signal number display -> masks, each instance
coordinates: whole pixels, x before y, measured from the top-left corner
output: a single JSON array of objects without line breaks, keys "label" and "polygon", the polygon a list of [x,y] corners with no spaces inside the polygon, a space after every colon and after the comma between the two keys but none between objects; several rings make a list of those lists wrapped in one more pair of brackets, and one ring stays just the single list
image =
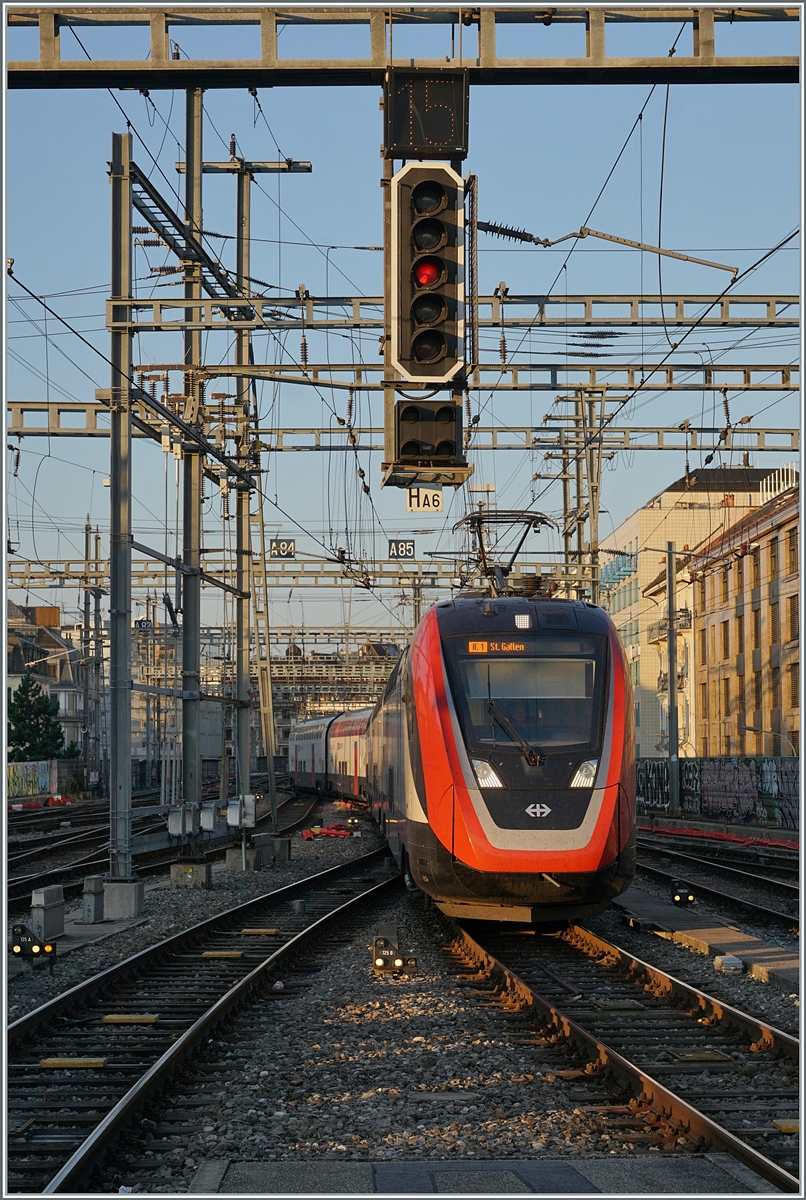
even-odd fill
[{"label": "signal number display", "polygon": [[295,539],[274,538],[270,540],[269,547],[269,557],[273,559],[295,559]]},{"label": "signal number display", "polygon": [[388,555],[389,559],[415,559],[415,544],[413,540],[401,540],[389,539],[389,546]]}]

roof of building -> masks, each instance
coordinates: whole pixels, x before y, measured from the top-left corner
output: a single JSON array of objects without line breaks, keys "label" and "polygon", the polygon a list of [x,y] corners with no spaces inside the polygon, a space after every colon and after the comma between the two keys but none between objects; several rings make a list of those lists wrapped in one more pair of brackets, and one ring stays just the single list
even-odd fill
[{"label": "roof of building", "polygon": [[733,547],[741,546],[747,542],[753,531],[785,514],[787,509],[793,509],[796,514],[799,508],[799,486],[785,490],[762,506],[753,510],[708,543],[699,547],[692,554],[692,559],[711,554],[727,545]]},{"label": "roof of building", "polygon": [[653,499],[657,499],[665,493],[686,491],[728,493],[739,491],[756,491],[760,483],[774,473],[775,468],[721,467],[717,468],[698,468],[689,471],[688,476],[684,476],[664,488]]}]

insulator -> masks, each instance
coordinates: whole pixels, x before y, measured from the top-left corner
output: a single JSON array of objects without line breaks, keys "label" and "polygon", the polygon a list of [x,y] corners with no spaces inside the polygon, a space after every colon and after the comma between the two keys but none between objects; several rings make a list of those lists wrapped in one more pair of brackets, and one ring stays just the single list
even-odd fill
[{"label": "insulator", "polygon": [[465,391],[465,401],[467,420],[468,424],[472,423],[471,422],[471,404],[470,400],[469,391]]},{"label": "insulator", "polygon": [[132,232],[136,234],[149,234],[154,232],[151,226],[132,226]]},{"label": "insulator", "polygon": [[300,357],[302,366],[307,368],[308,362],[308,351],[307,342],[304,333],[301,338],[300,351]]},{"label": "insulator", "polygon": [[359,467],[357,472],[359,477],[363,480],[365,477],[365,473],[363,469]]},{"label": "insulator", "polygon": [[507,349],[506,338],[503,330],[500,337],[500,359],[502,363],[506,363],[507,359]]},{"label": "insulator", "polygon": [[135,239],[135,245],[146,247],[163,247],[167,244],[162,239],[157,238]]},{"label": "insulator", "polygon": [[365,483],[364,482],[362,486],[365,494],[369,495],[370,491],[370,489],[369,485]]},{"label": "insulator", "polygon": [[351,426],[353,416],[354,396],[353,389],[351,388],[348,393],[347,416],[347,424]]}]

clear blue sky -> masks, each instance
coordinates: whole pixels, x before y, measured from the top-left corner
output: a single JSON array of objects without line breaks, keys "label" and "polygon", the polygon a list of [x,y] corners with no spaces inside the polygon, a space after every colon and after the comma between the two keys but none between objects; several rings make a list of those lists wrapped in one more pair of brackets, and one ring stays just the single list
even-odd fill
[{"label": "clear blue sky", "polygon": [[[380,294],[382,254],[352,247],[381,245],[381,119],[378,88],[266,89],[259,94],[265,122],[246,91],[207,91],[204,157],[225,159],[234,132],[241,155],[260,160],[286,156],[313,161],[312,175],[263,176],[253,190],[252,274],[288,294],[304,283],[313,294]],[[103,314],[109,276],[109,187],[106,173],[112,133],[125,130],[124,110],[136,132],[134,157],[144,168],[153,166],[142,142],[159,163],[151,178],[166,197],[182,183],[174,168],[184,138],[184,94],[99,91],[8,92],[6,99],[6,238],[16,275],[107,354]],[[799,97],[797,86],[671,86],[668,101],[662,227],[662,245],[745,269],[798,225],[801,200]],[[469,170],[479,177],[480,217],[555,239],[583,224],[651,89],[647,86],[478,87],[471,90]],[[402,492],[380,488],[379,454],[362,456],[378,517],[360,492],[352,455],[272,455],[267,490],[305,528],[325,542],[343,546],[349,529],[355,550],[386,557],[385,536],[428,527],[436,532],[417,535],[417,551],[454,548],[450,527],[465,511],[466,492],[457,492],[443,521],[406,516]],[[108,445],[104,440],[24,438],[16,478],[13,453],[8,453],[8,537],[23,558],[82,555],[85,515],[104,530],[108,523]],[[480,236],[480,289],[484,294],[504,279],[512,292],[657,292],[657,258],[587,240],[566,260],[568,243],[550,252]],[[8,397],[15,399],[86,399],[109,382],[108,366],[50,318],[45,332],[41,309],[28,300],[8,306]],[[658,234],[660,159],[666,88],[658,85],[589,223],[593,228],[654,244]],[[683,471],[683,455],[639,453],[604,475],[601,536]],[[292,426],[330,424],[332,407],[344,416],[345,395],[266,385],[259,392],[265,420]],[[473,452],[474,482],[495,484],[501,507],[529,506],[531,476],[544,469],[538,456]],[[150,443],[135,452],[134,536],[153,543],[163,531],[163,455]],[[276,620],[335,621],[350,609],[353,622],[383,620],[389,615],[370,595],[324,597],[321,592],[275,598]],[[637,399],[626,412],[633,424],[722,423],[722,409],[711,394],[691,393]],[[799,28],[794,24],[717,27],[717,49],[723,53],[798,52]],[[473,395],[473,411],[484,405],[482,423],[539,425],[553,398],[549,392],[494,397]],[[255,30],[174,29],[183,56],[253,55]],[[799,293],[800,252],[797,238],[739,287],[739,292]],[[512,25],[499,36],[499,53],[529,53],[551,34],[551,53],[581,53],[582,27],[527,30]],[[731,418],[753,413],[756,425],[797,425],[797,396],[731,393]],[[728,361],[787,363],[798,360],[798,337],[760,330],[727,354]],[[147,29],[84,30],[79,35],[91,57],[148,55]],[[680,28],[669,24],[644,31],[625,25],[608,36],[608,53],[667,53]],[[663,290],[716,294],[729,280],[724,272],[664,259]],[[234,183],[227,178],[205,177],[204,227],[234,235]],[[685,361],[718,360],[743,334],[699,331],[687,339]],[[395,54],[447,54],[446,29],[396,32]],[[181,354],[174,334],[143,340],[136,361],[177,361]],[[568,339],[560,332],[531,337],[531,353],[562,363]],[[309,347],[310,357],[346,361],[350,343],[335,335]],[[160,250],[137,252],[138,294],[151,295],[149,268],[166,261]],[[9,36],[8,58],[31,57],[37,33],[25,30]],[[316,53],[350,54],[364,31],[349,29]],[[288,57],[303,53],[301,30],[285,29],[279,48]],[[207,545],[221,546],[221,526],[211,500],[207,517]],[[557,516],[562,500],[556,486],[535,500],[535,506]],[[362,400],[360,418],[381,425],[381,399]],[[643,337],[646,357],[661,356],[666,339],[648,330]],[[62,57],[85,57],[70,31],[62,30]],[[618,359],[638,353],[641,332],[620,339]],[[277,353],[265,334],[254,339],[257,362]],[[214,362],[227,353],[223,338],[211,337],[204,352]],[[233,241],[213,241],[225,265],[234,266]],[[363,357],[378,362],[374,334],[361,342]],[[316,541],[298,532],[298,551],[316,553]],[[780,465],[793,455],[761,456],[754,465]],[[289,335],[288,358],[299,358],[298,336]],[[170,464],[169,517],[173,528],[173,468]],[[680,53],[689,52],[689,26],[680,35]],[[214,618],[216,597],[208,596],[205,616]],[[69,608],[79,594],[57,592]]]}]

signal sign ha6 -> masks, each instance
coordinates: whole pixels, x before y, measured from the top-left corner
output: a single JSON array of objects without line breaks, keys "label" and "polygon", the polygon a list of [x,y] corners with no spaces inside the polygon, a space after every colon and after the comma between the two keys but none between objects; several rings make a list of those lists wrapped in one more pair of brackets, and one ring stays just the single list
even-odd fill
[{"label": "signal sign ha6", "polygon": [[462,178],[447,164],[408,163],[393,177],[391,192],[391,345],[393,366],[410,382],[444,383],[454,379],[464,366],[464,191]]}]

